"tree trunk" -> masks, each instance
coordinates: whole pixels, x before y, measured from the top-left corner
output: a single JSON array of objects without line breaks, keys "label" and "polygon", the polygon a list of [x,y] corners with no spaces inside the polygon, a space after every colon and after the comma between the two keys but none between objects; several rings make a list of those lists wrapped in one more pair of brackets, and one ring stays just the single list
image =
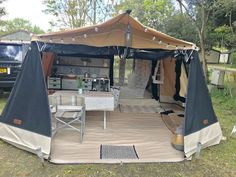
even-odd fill
[{"label": "tree trunk", "polygon": [[203,71],[207,82],[208,84],[208,72],[206,59],[205,54],[205,44],[204,33],[200,32],[199,31],[200,46],[201,50],[201,55],[202,63]]},{"label": "tree trunk", "polygon": [[96,8],[97,4],[96,0],[93,1],[94,5],[93,3],[94,8],[93,6],[94,9],[92,10],[94,10],[93,15],[93,25],[97,24],[96,23],[96,14],[97,6]]},{"label": "tree trunk", "polygon": [[183,13],[182,0],[177,0],[179,4],[181,14],[183,14]]},{"label": "tree trunk", "polygon": [[232,34],[234,34],[234,31],[232,25],[232,11],[230,11],[229,16],[229,23]]},{"label": "tree trunk", "polygon": [[125,71],[126,59],[120,59],[119,66],[119,85],[122,86],[124,85],[125,77]]}]

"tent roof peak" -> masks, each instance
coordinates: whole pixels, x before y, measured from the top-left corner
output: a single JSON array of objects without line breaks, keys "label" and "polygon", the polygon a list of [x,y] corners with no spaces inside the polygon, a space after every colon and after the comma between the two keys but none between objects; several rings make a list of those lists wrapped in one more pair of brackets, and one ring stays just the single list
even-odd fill
[{"label": "tent roof peak", "polygon": [[[129,40],[129,44],[128,47],[142,49],[164,49],[168,50],[185,49],[192,49],[196,50],[196,45],[190,42],[184,41],[170,36],[154,29],[146,26],[142,24],[137,20],[130,15],[131,10],[126,10],[126,12],[116,16],[100,24],[78,28],[38,35],[32,38],[33,41],[39,41],[47,43],[73,44],[77,44],[93,46],[97,47],[114,46],[122,46],[127,47],[127,40]],[[132,30],[128,30],[129,27]]]},{"label": "tent roof peak", "polygon": [[127,8],[126,13],[130,15],[132,11],[132,9],[128,9]]}]

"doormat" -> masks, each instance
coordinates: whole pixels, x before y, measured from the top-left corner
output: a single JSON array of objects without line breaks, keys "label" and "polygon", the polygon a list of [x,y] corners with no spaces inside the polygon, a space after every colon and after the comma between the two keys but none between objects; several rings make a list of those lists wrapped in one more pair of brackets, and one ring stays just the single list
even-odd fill
[{"label": "doormat", "polygon": [[139,159],[139,158],[135,149],[135,146],[129,146],[113,145],[101,145],[100,148],[100,159]]}]

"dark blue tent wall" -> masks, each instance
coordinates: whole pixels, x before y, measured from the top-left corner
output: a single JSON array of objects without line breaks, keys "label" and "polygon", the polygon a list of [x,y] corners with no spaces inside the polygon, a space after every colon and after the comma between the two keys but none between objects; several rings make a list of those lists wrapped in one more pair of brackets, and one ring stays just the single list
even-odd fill
[{"label": "dark blue tent wall", "polygon": [[42,68],[41,57],[36,43],[34,42],[30,44],[30,48],[27,53],[22,66],[22,69],[17,78],[16,83],[10,95],[6,105],[1,116],[0,121],[9,125],[33,132],[50,137],[51,137],[51,115],[48,102],[48,97]]},{"label": "dark blue tent wall", "polygon": [[193,51],[193,58],[190,63],[190,67],[189,72],[188,81],[187,98],[185,112],[186,119],[185,120],[185,136],[198,131],[204,128],[217,122],[218,122],[217,118],[214,112],[210,96],[208,90],[207,85],[201,64],[199,58],[197,51]]}]

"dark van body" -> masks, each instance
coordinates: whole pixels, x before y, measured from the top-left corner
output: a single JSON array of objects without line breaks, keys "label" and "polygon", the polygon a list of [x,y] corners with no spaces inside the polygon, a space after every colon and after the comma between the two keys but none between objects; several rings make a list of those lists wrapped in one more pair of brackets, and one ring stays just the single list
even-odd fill
[{"label": "dark van body", "polygon": [[13,87],[18,73],[20,72],[23,59],[27,50],[29,45],[28,44],[20,43],[6,43],[0,42],[0,90],[5,91],[10,91]]}]

